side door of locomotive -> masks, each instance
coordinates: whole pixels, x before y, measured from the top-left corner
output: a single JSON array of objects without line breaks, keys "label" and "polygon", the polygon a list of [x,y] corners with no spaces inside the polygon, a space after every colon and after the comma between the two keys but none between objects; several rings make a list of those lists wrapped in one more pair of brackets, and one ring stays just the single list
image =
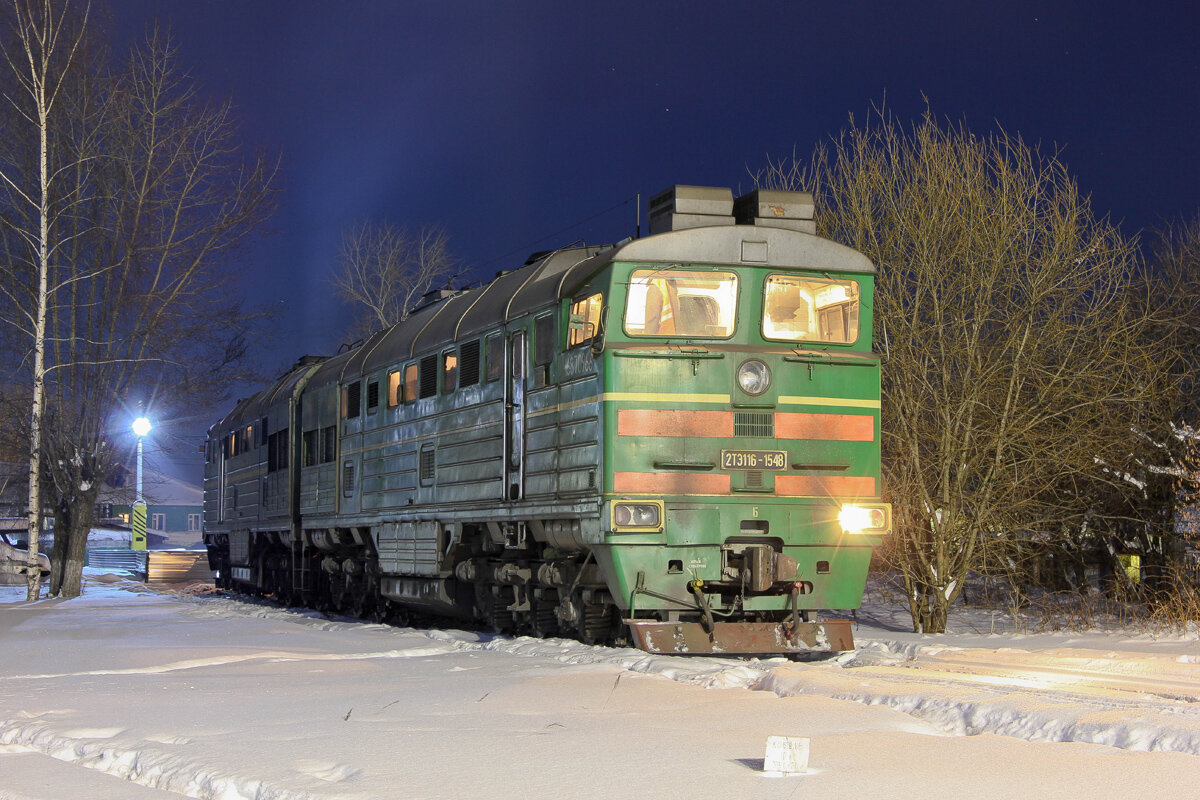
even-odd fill
[{"label": "side door of locomotive", "polygon": [[359,487],[360,482],[363,433],[365,424],[364,397],[369,411],[373,414],[377,411],[379,392],[378,383],[365,377],[342,385],[340,395],[340,424],[336,482],[338,489],[338,514],[355,514],[361,510],[361,502]]},{"label": "side door of locomotive", "polygon": [[518,329],[509,333],[505,350],[504,386],[505,390],[505,424],[504,435],[505,441],[504,474],[505,498],[511,502],[520,501],[524,495],[525,427],[525,382],[527,341],[524,329]]},{"label": "side door of locomotive", "polygon": [[226,519],[226,512],[227,502],[225,497],[227,476],[226,471],[227,466],[226,462],[227,438],[223,436],[219,436],[213,444],[215,452],[217,479],[217,522],[224,523]]}]

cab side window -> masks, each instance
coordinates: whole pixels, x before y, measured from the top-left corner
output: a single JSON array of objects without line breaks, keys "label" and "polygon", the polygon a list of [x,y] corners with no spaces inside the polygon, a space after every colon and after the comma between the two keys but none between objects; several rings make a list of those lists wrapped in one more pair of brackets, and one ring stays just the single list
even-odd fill
[{"label": "cab side window", "polygon": [[418,396],[419,376],[419,364],[415,362],[406,366],[404,371],[403,388],[403,402],[407,404],[415,402]]},{"label": "cab side window", "polygon": [[393,408],[399,405],[402,401],[402,372],[399,370],[393,370],[388,373],[387,396],[387,404],[389,408]]},{"label": "cab side window", "polygon": [[458,383],[458,356],[455,350],[451,349],[443,352],[442,357],[442,384],[441,388],[442,394],[448,394],[452,393],[456,390]]},{"label": "cab side window", "polygon": [[589,342],[597,337],[600,322],[603,299],[602,293],[597,293],[575,301],[571,306],[569,314],[567,341],[568,348],[575,347]]},{"label": "cab side window", "polygon": [[342,408],[341,415],[343,419],[348,419],[357,418],[361,412],[361,383],[357,381],[342,388]]}]

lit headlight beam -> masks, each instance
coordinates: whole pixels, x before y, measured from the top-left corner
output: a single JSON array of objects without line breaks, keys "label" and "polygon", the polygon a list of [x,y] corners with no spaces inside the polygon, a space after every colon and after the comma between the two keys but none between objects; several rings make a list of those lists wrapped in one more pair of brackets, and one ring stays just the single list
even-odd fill
[{"label": "lit headlight beam", "polygon": [[885,508],[878,506],[866,506],[854,504],[843,504],[838,516],[841,527],[848,533],[884,533],[888,528],[888,515]]}]

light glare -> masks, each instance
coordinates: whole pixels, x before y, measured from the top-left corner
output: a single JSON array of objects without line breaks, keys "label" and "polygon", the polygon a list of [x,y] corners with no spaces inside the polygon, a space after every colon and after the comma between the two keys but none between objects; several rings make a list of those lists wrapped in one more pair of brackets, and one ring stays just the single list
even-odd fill
[{"label": "light glare", "polygon": [[843,505],[839,514],[839,521],[842,527],[846,532],[855,533],[863,532],[870,524],[870,515],[868,509],[852,505]]},{"label": "light glare", "polygon": [[139,438],[144,437],[149,433],[152,428],[150,421],[144,416],[134,420],[132,427],[134,432]]},{"label": "light glare", "polygon": [[841,507],[839,515],[839,521],[846,532],[851,533],[884,532],[888,527],[888,515],[885,509],[877,506],[861,506],[853,504],[846,504]]}]

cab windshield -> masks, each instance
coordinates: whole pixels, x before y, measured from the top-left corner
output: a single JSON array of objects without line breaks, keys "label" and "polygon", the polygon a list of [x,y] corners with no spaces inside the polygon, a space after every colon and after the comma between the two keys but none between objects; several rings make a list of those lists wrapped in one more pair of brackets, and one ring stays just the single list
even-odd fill
[{"label": "cab windshield", "polygon": [[631,336],[672,336],[696,338],[728,338],[734,333],[737,296],[737,276],[734,272],[714,271],[695,271],[675,269],[638,269],[631,274],[624,323],[625,332]]},{"label": "cab windshield", "polygon": [[802,278],[788,275],[770,275],[766,280],[764,291],[763,338],[774,340],[826,342],[850,344],[857,340],[859,321],[859,286],[855,280]]}]

